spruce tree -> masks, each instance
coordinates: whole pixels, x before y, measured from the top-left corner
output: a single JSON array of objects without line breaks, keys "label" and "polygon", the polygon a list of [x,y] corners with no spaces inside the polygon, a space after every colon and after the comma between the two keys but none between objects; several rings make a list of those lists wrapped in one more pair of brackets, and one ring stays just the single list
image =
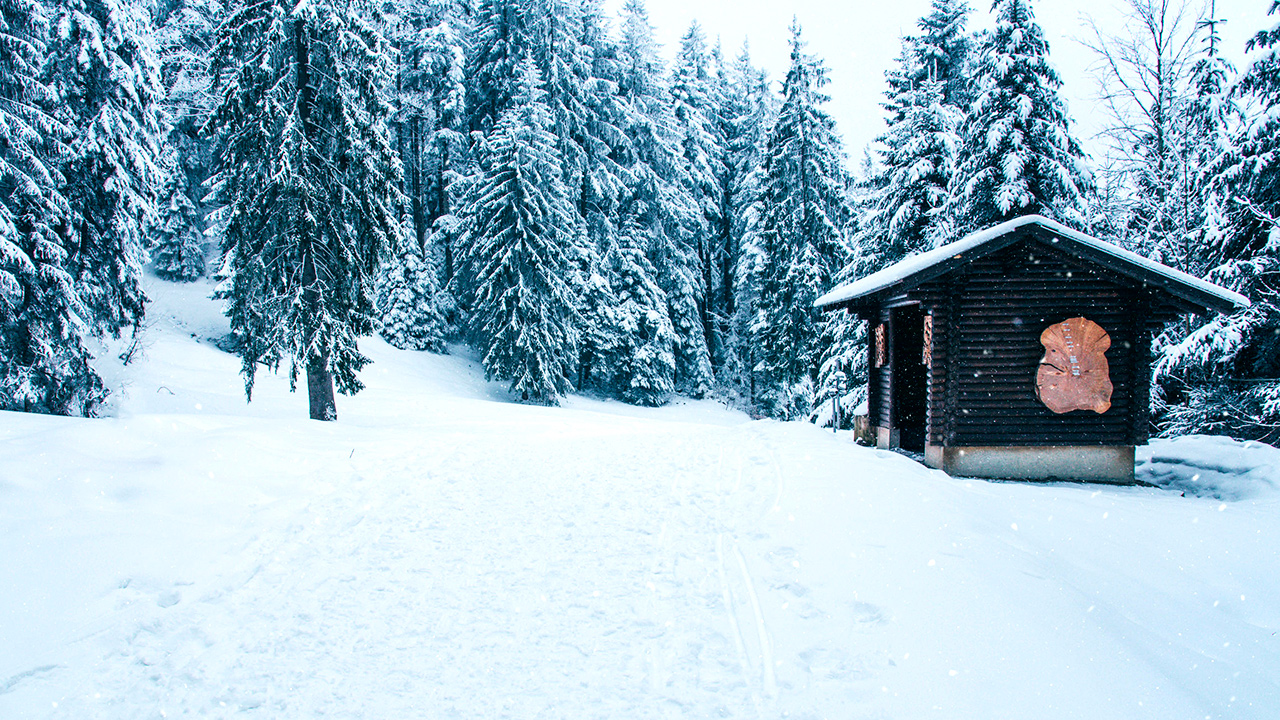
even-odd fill
[{"label": "spruce tree", "polygon": [[[681,137],[658,47],[643,2],[630,0],[623,7],[617,65],[618,93],[626,114],[621,124],[628,141],[619,163],[626,169],[627,188],[619,208],[617,241],[611,242],[605,260],[619,303],[619,340],[612,383],[614,391],[627,402],[657,404],[674,390],[676,373],[675,358],[678,343],[671,317],[694,317],[695,307],[690,292],[672,299],[666,289],[687,286],[671,276],[683,272],[690,235],[702,225],[702,212],[690,193],[687,163],[682,153]],[[685,387],[696,393],[706,390],[704,366],[694,365],[700,372],[679,374],[695,380]]]},{"label": "spruce tree", "polygon": [[948,188],[955,173],[956,154],[959,143],[957,132],[962,117],[961,110],[944,102],[942,82],[924,79],[895,95],[889,102],[898,118],[877,141],[882,150],[882,186],[859,242],[860,267],[854,272],[859,276],[871,273],[909,256],[923,252],[953,239],[944,213],[949,199]]},{"label": "spruce tree", "polygon": [[205,249],[203,235],[200,230],[202,222],[196,207],[190,200],[186,172],[180,165],[176,150],[171,147],[168,154],[169,176],[162,190],[158,221],[152,233],[154,244],[152,251],[153,268],[157,276],[167,280],[182,282],[189,282],[203,276],[205,268]]},{"label": "spruce tree", "polygon": [[930,12],[917,21],[921,33],[910,40],[915,60],[912,78],[917,85],[927,81],[940,83],[939,93],[943,104],[955,108],[964,115],[973,99],[975,90],[970,71],[972,48],[972,38],[966,29],[971,10],[966,0],[932,0]]},{"label": "spruce tree", "polygon": [[721,179],[720,236],[720,273],[719,300],[716,305],[720,320],[727,325],[718,377],[721,386],[744,398],[752,396],[750,385],[758,351],[750,331],[757,290],[750,281],[756,271],[748,260],[752,234],[758,229],[760,192],[769,133],[776,113],[776,99],[770,89],[767,73],[753,66],[746,43],[728,69],[723,80],[722,133],[725,139],[723,164],[725,171]]},{"label": "spruce tree", "polygon": [[1041,28],[1035,21],[1029,0],[995,0],[996,27],[983,36],[974,70],[978,92],[962,131],[962,143],[953,186],[953,236],[958,237],[1025,214],[1042,214],[1074,227],[1085,228],[1088,216],[1087,199],[1093,184],[1080,144],[1071,136],[1066,106],[1057,93],[1062,81],[1049,62],[1049,48]]},{"label": "spruce tree", "polygon": [[58,230],[70,215],[70,208],[58,188],[64,183],[57,166],[57,157],[67,149],[59,144],[70,132],[49,113],[55,101],[55,93],[39,72],[47,53],[48,24],[42,6],[33,0],[14,0],[0,4],[0,189],[0,326],[0,410],[90,416],[105,395],[101,380],[89,363],[90,356],[83,343],[89,312],[80,301],[75,282],[65,269],[68,253]]},{"label": "spruce tree", "polygon": [[[172,243],[174,238],[194,238],[205,233],[216,234],[217,226],[207,228],[206,217],[214,209],[208,204],[205,184],[213,172],[216,151],[212,137],[202,134],[201,129],[214,108],[215,98],[211,91],[210,50],[215,40],[216,29],[224,14],[224,3],[220,0],[161,0],[155,12],[156,38],[165,93],[162,107],[169,127],[162,155],[166,177],[159,199],[159,217],[151,238],[154,248]],[[188,278],[196,266],[185,263],[179,276]],[[194,244],[189,244],[180,254],[193,259]],[[157,270],[172,263],[155,257]],[[173,192],[182,192],[186,199],[174,197]],[[175,177],[179,171],[186,177]]]},{"label": "spruce tree", "polygon": [[748,46],[745,42],[734,62],[719,66],[717,82],[719,135],[722,139],[716,222],[712,227],[712,253],[716,266],[707,304],[716,326],[713,360],[719,386],[741,394],[750,365],[743,359],[749,352],[749,333],[745,332],[738,306],[738,279],[745,238],[755,217],[764,152],[769,129],[773,122],[774,102],[766,73],[753,67]]},{"label": "spruce tree", "polygon": [[620,398],[629,403],[652,406],[662,405],[674,389],[675,363],[674,351],[676,338],[667,311],[667,297],[654,280],[656,274],[643,249],[648,238],[643,227],[628,223],[622,227],[618,241],[606,259],[606,265],[613,280],[617,304],[614,315],[617,329],[617,343],[610,361],[613,388]]},{"label": "spruce tree", "polygon": [[[1280,229],[1276,220],[1280,215],[1280,90],[1280,25],[1259,32],[1249,41],[1249,49],[1260,53],[1236,85],[1242,99],[1262,109],[1239,130],[1216,164],[1215,189],[1222,193],[1224,225],[1219,232],[1205,234],[1191,263],[1207,267],[1206,279],[1246,295],[1254,303],[1248,308],[1226,316],[1214,316],[1164,350],[1155,372],[1158,396],[1163,403],[1163,430],[1166,434],[1211,433],[1276,443],[1280,438],[1280,381],[1280,317],[1275,304],[1280,286]],[[1280,10],[1280,2],[1272,2],[1270,14]]]},{"label": "spruce tree", "polygon": [[805,53],[798,24],[792,23],[791,66],[782,88],[783,100],[768,143],[762,187],[761,216],[758,242],[761,261],[755,281],[760,289],[753,334],[762,354],[756,369],[760,376],[757,398],[764,409],[777,417],[794,418],[807,416],[812,406],[820,359],[823,318],[812,303],[827,290],[836,271],[845,264],[847,253],[844,232],[850,216],[845,158],[833,121],[821,107],[828,99],[821,89],[827,83],[826,70],[819,59]]},{"label": "spruce tree", "polygon": [[466,47],[470,26],[467,6],[458,0],[397,0],[390,5],[388,38],[399,52],[399,61],[393,122],[404,173],[404,194],[408,200],[411,223],[410,233],[424,259],[438,255],[445,284],[453,277],[454,263],[455,204],[459,194],[459,182],[468,169],[466,86]]},{"label": "spruce tree", "polygon": [[333,388],[350,395],[363,387],[355,374],[369,361],[357,348],[357,338],[373,331],[373,282],[381,254],[398,242],[401,170],[390,139],[386,93],[395,67],[389,46],[367,20],[368,4],[322,0],[301,4],[279,0],[237,3],[220,29],[214,56],[220,103],[211,121],[223,146],[215,187],[226,206],[225,264],[231,274],[227,311],[238,340],[248,395],[259,363],[275,368],[288,357],[292,385],[300,370],[306,371],[311,418],[336,420]]},{"label": "spruce tree", "polygon": [[712,55],[700,26],[695,21],[684,35],[673,69],[671,84],[674,114],[683,158],[685,187],[701,213],[680,244],[665,248],[666,252],[658,261],[671,307],[671,319],[677,335],[677,386],[680,391],[699,397],[711,389],[714,381],[711,352],[714,329],[707,303],[715,267],[714,227],[718,221],[719,177],[723,171],[720,162],[723,156],[719,134],[713,80]]},{"label": "spruce tree", "polygon": [[447,351],[445,337],[448,325],[440,306],[440,294],[434,268],[423,256],[421,249],[411,242],[406,242],[391,259],[383,265],[376,284],[377,325],[380,335],[390,344],[400,349],[443,353]]},{"label": "spruce tree", "polygon": [[147,232],[156,212],[156,198],[161,176],[159,161],[162,132],[158,103],[163,96],[159,63],[147,9],[137,0],[65,0],[54,22],[54,38],[46,73],[59,98],[56,117],[72,130],[62,168],[62,192],[71,210],[61,226],[65,247],[71,250],[65,265],[76,281],[95,331],[118,335],[123,328],[137,324],[143,317],[146,298],[139,281],[146,256]]},{"label": "spruce tree", "polygon": [[517,66],[518,82],[509,108],[503,112],[479,150],[481,170],[465,205],[468,228],[459,281],[470,312],[469,331],[482,353],[487,377],[509,382],[511,391],[526,403],[553,404],[570,389],[578,351],[580,325],[578,303],[573,293],[575,248],[580,246],[578,218],[563,181],[563,172],[539,71],[531,57]]}]

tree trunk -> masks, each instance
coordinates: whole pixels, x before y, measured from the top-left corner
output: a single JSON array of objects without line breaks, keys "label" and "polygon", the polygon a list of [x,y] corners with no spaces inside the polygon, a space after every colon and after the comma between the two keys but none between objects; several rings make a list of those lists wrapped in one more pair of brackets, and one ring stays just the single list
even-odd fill
[{"label": "tree trunk", "polygon": [[307,380],[310,415],[311,420],[332,421],[337,420],[333,377],[328,368],[328,356],[324,355],[310,360],[307,365]]},{"label": "tree trunk", "polygon": [[[327,351],[306,359],[307,380],[310,416],[312,420],[336,421],[336,408],[333,377],[329,369],[329,356]],[[310,83],[309,48],[304,21],[296,20],[294,26],[295,57],[298,98],[298,110],[304,135],[310,140],[317,135],[311,121],[311,112],[314,100],[314,89]],[[302,258],[302,289],[303,301],[310,321],[320,315],[320,294],[316,264],[315,238],[306,230],[299,233],[300,254]],[[315,344],[316,338],[311,334],[304,345],[308,348]],[[305,151],[309,161],[313,151],[309,143]]]}]

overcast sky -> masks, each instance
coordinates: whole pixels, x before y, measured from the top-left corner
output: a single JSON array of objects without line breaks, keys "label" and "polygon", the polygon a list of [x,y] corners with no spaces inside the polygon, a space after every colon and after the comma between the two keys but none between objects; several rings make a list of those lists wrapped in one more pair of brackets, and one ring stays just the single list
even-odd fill
[{"label": "overcast sky", "polygon": [[[884,84],[884,72],[898,55],[901,35],[916,33],[916,20],[928,11],[931,0],[646,0],[650,16],[669,60],[690,23],[696,18],[710,39],[720,38],[727,58],[735,58],[745,39],[749,41],[755,64],[768,70],[776,85],[784,76],[789,62],[788,29],[793,15],[799,19],[810,52],[823,57],[830,71],[832,101],[828,107],[844,137],[848,153],[855,161],[884,126],[880,106]],[[1091,139],[1102,119],[1094,109],[1097,85],[1088,69],[1096,57],[1078,41],[1088,36],[1082,17],[1088,13],[1106,33],[1121,33],[1123,0],[1033,0],[1033,8],[1051,46],[1051,59],[1064,81],[1063,94],[1077,123],[1076,134],[1091,153],[1096,145]],[[1258,30],[1279,20],[1265,15],[1271,0],[1217,0],[1217,15],[1229,21],[1221,29],[1227,54],[1239,68],[1244,64],[1244,43]],[[973,28],[990,25],[990,0],[971,0]],[[606,0],[612,9],[620,8],[623,0]]]}]

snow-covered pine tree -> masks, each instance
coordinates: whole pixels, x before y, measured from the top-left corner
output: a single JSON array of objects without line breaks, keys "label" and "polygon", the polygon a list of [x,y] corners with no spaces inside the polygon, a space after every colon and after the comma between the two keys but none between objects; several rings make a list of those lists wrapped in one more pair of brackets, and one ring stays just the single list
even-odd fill
[{"label": "snow-covered pine tree", "polygon": [[1240,130],[1242,119],[1241,109],[1230,91],[1236,76],[1236,69],[1222,56],[1217,25],[1224,21],[1215,18],[1216,2],[1210,2],[1208,17],[1197,23],[1202,35],[1201,51],[1192,59],[1187,85],[1187,95],[1173,108],[1178,117],[1176,136],[1178,164],[1171,173],[1175,178],[1173,195],[1180,207],[1172,214],[1180,219],[1180,232],[1171,234],[1151,249],[1153,258],[1198,276],[1203,276],[1213,268],[1215,251],[1223,244],[1223,233],[1226,226],[1224,184],[1213,182],[1215,171],[1230,159],[1235,150],[1234,134]]},{"label": "snow-covered pine tree", "polygon": [[[842,430],[851,428],[855,409],[867,399],[868,366],[867,361],[867,342],[868,324],[846,316],[827,317],[823,340],[823,348],[818,387],[823,394],[821,403],[815,408],[812,418],[819,425],[829,425],[835,418],[832,400],[838,394],[837,373],[844,373],[847,390],[840,398],[840,421]],[[858,175],[852,184],[850,195],[852,215],[846,234],[854,240],[849,261],[831,281],[834,286],[853,281],[883,267],[883,258],[876,254],[877,247],[868,240],[867,226],[875,215],[873,211],[883,189],[884,174],[881,168],[876,167],[866,147]]]},{"label": "snow-covered pine tree", "polygon": [[458,281],[470,313],[470,333],[481,350],[487,377],[510,382],[511,391],[527,402],[553,404],[568,390],[577,358],[579,338],[578,299],[574,296],[573,265],[579,240],[578,217],[564,185],[562,169],[538,67],[532,58],[526,58],[516,67],[518,82],[509,108],[503,112],[479,149],[481,171],[464,206],[468,224]]},{"label": "snow-covered pine tree", "polygon": [[[617,54],[617,89],[626,114],[621,125],[628,141],[619,160],[627,175],[627,191],[619,207],[618,234],[606,253],[605,261],[618,298],[619,341],[616,359],[609,361],[617,370],[612,381],[613,390],[626,401],[642,404],[658,404],[674,389],[676,336],[671,320],[683,306],[685,317],[696,317],[691,291],[673,302],[665,288],[690,287],[671,276],[681,272],[690,235],[702,225],[701,208],[694,203],[687,180],[688,171],[663,65],[644,4],[639,0],[628,0],[622,10],[621,34]],[[705,385],[695,384],[694,393],[705,389]],[[651,314],[655,303],[661,317]]]},{"label": "snow-covered pine tree", "polygon": [[205,251],[204,238],[200,229],[202,222],[197,209],[190,199],[187,183],[187,173],[181,165],[176,148],[169,146],[166,153],[168,176],[161,193],[158,220],[152,233],[153,245],[151,256],[156,275],[167,280],[182,282],[190,282],[202,276],[205,270]]},{"label": "snow-covered pine tree", "polygon": [[393,257],[383,264],[376,284],[377,327],[380,334],[389,344],[401,349],[442,353],[447,352],[445,337],[448,325],[440,306],[440,293],[434,268],[422,255],[422,250],[411,241],[412,233],[406,231],[406,239]]},{"label": "snow-covered pine tree", "polygon": [[576,292],[583,297],[579,371],[579,387],[603,387],[607,382],[606,358],[616,353],[621,331],[614,310],[618,303],[603,259],[617,239],[621,204],[627,193],[627,172],[620,163],[632,153],[626,132],[628,110],[617,91],[621,67],[616,46],[608,34],[599,0],[572,0],[549,3],[552,14],[547,81],[547,102],[554,119],[553,131],[558,136],[567,189],[581,220],[585,246],[575,255],[576,275],[586,285]]},{"label": "snow-covered pine tree", "polygon": [[576,271],[568,280],[585,282],[573,292],[584,301],[579,315],[580,385],[593,385],[612,332],[607,310],[614,303],[599,264],[617,230],[620,204],[626,192],[626,180],[618,160],[628,154],[628,138],[621,128],[627,114],[617,94],[618,69],[616,49],[607,34],[598,0],[484,0],[479,9],[476,49],[472,54],[470,92],[473,130],[486,131],[513,101],[518,74],[512,67],[522,57],[532,58],[545,81],[543,102],[549,111],[567,197],[578,216],[584,242],[572,256]]},{"label": "snow-covered pine tree", "polygon": [[300,4],[283,0],[240,1],[230,7],[227,21],[220,27],[214,65],[221,101],[209,125],[218,131],[223,148],[215,188],[225,205],[226,229],[223,251],[231,276],[227,311],[238,339],[248,395],[259,363],[275,368],[288,357],[293,385],[300,370],[306,372],[311,418],[335,420],[334,386],[347,395],[363,388],[356,374],[369,360],[358,351],[357,337],[373,332],[373,281],[381,254],[398,243],[401,169],[389,136],[387,90],[395,72],[391,48],[368,21],[369,4],[318,0]]},{"label": "snow-covered pine tree", "polygon": [[756,279],[760,291],[752,332],[762,356],[755,368],[759,375],[756,399],[769,414],[786,418],[807,417],[812,406],[821,352],[820,338],[825,320],[812,304],[827,289],[835,273],[848,259],[844,231],[851,215],[848,200],[849,180],[844,165],[845,156],[833,121],[821,107],[828,99],[821,89],[828,82],[822,61],[805,53],[797,22],[791,27],[791,65],[782,89],[783,100],[768,145],[762,189],[759,247],[762,262]]},{"label": "snow-covered pine tree", "polygon": [[[919,20],[920,35],[903,38],[897,65],[886,74],[885,108],[887,129],[876,141],[879,162],[873,178],[869,157],[866,172],[854,191],[858,198],[851,262],[837,275],[836,282],[848,282],[955,239],[946,213],[960,145],[959,132],[974,92],[969,66],[971,38],[965,30],[970,10],[963,0],[933,0],[930,12]],[[839,314],[828,319],[818,387],[830,390],[836,373],[844,373],[850,388],[841,405],[848,411],[864,398],[866,375],[864,323]],[[814,416],[822,423],[831,422],[830,392]]]},{"label": "snow-covered pine tree", "polygon": [[[160,217],[151,238],[153,245],[159,246],[206,232],[204,217],[213,209],[206,204],[206,183],[213,171],[216,152],[211,138],[200,133],[216,101],[211,91],[210,54],[218,24],[225,12],[222,0],[161,0],[155,10],[156,36],[165,95],[162,105],[169,129],[162,153],[166,176],[159,200]],[[180,260],[181,270],[174,278],[189,279],[198,266]],[[189,243],[179,254],[193,259],[194,244]],[[157,271],[172,265],[172,261],[155,258]],[[186,200],[172,196],[175,191],[184,193]],[[186,178],[173,177],[173,172],[182,172]],[[196,238],[193,243],[204,244]]]},{"label": "snow-covered pine tree", "polygon": [[[1260,53],[1237,84],[1237,93],[1260,110],[1241,129],[1216,166],[1215,186],[1224,194],[1225,225],[1219,235],[1206,235],[1194,262],[1204,262],[1209,269],[1205,278],[1248,296],[1254,305],[1231,315],[1212,317],[1176,344],[1165,348],[1155,370],[1158,395],[1163,401],[1163,432],[1172,435],[1194,432],[1222,434],[1274,443],[1280,440],[1280,342],[1280,314],[1277,310],[1277,294],[1280,290],[1280,174],[1280,38],[1280,24],[1256,33],[1248,48]],[[1273,2],[1269,12],[1280,10],[1280,2]]]},{"label": "snow-covered pine tree", "polygon": [[649,240],[647,228],[631,223],[624,223],[605,263],[613,283],[617,304],[614,314],[617,330],[617,343],[609,360],[612,389],[626,402],[642,405],[655,406],[663,404],[674,389],[675,362],[674,349],[676,339],[667,310],[667,298],[654,279],[656,272],[647,257],[644,249]]},{"label": "snow-covered pine tree", "polygon": [[75,278],[95,332],[117,335],[127,326],[135,326],[143,317],[146,299],[140,284],[147,234],[156,212],[156,198],[161,180],[159,161],[162,132],[159,110],[163,89],[149,12],[139,0],[67,0],[59,5],[46,73],[59,99],[56,115],[72,132],[62,166],[62,193],[71,208],[60,230],[70,254],[65,266]]},{"label": "snow-covered pine tree", "polygon": [[917,84],[929,81],[941,83],[940,92],[942,104],[958,109],[961,115],[967,113],[975,90],[970,68],[973,39],[966,29],[971,9],[965,0],[932,0],[930,12],[916,22],[922,33],[910,40],[915,57],[913,81]]},{"label": "snow-covered pine tree", "polygon": [[453,214],[458,192],[456,184],[468,170],[468,140],[466,134],[466,44],[469,31],[468,6],[458,0],[396,0],[390,4],[388,38],[400,52],[393,122],[404,171],[404,194],[408,200],[412,235],[424,259],[437,254],[446,284],[454,273]]},{"label": "snow-covered pine tree", "polygon": [[758,202],[764,155],[775,110],[775,99],[769,88],[767,74],[752,65],[748,46],[745,42],[734,62],[723,68],[718,81],[720,96],[720,134],[723,138],[717,232],[715,253],[718,264],[718,283],[709,302],[720,339],[714,359],[719,385],[743,397],[749,396],[749,373],[754,363],[748,359],[754,350],[750,347],[749,319],[739,309],[739,275],[745,239],[758,218]]},{"label": "snow-covered pine tree", "polygon": [[62,181],[57,168],[59,144],[70,131],[47,112],[55,103],[55,94],[39,73],[47,53],[48,25],[42,6],[34,0],[13,0],[0,4],[0,189],[0,325],[0,410],[90,416],[105,395],[101,380],[91,366],[83,338],[90,330],[82,320],[89,312],[81,305],[74,280],[63,267],[68,255],[57,230],[70,213],[65,199],[57,190]]},{"label": "snow-covered pine tree", "polygon": [[[1220,261],[1217,254],[1227,241],[1229,225],[1226,213],[1229,189],[1225,182],[1215,182],[1215,173],[1232,162],[1235,152],[1233,136],[1241,126],[1241,111],[1230,92],[1236,70],[1221,54],[1215,3],[1211,2],[1208,16],[1197,25],[1202,32],[1200,53],[1192,59],[1188,83],[1191,94],[1177,109],[1180,129],[1178,155],[1182,162],[1175,175],[1184,210],[1177,215],[1187,223],[1185,231],[1170,234],[1150,249],[1154,259],[1199,277],[1207,275]],[[1157,360],[1152,395],[1157,425],[1165,423],[1167,407],[1183,405],[1183,381],[1176,371],[1177,364],[1165,356],[1169,352],[1181,352],[1179,345],[1207,319],[1188,316],[1169,324],[1153,341],[1153,352]],[[1191,424],[1169,429],[1178,435],[1197,431]]]},{"label": "snow-covered pine tree", "polygon": [[674,114],[684,163],[684,185],[702,215],[680,245],[667,248],[669,253],[659,259],[659,269],[671,307],[672,322],[677,335],[677,389],[699,397],[712,388],[714,377],[710,350],[715,330],[707,305],[715,269],[714,228],[718,221],[720,161],[723,156],[722,139],[719,135],[712,55],[700,26],[694,21],[683,37],[672,71],[671,87]]},{"label": "snow-covered pine tree", "polygon": [[1035,20],[1029,0],[995,0],[996,28],[983,36],[974,70],[978,93],[964,125],[952,196],[954,202],[952,235],[958,237],[1021,215],[1038,213],[1075,227],[1086,228],[1088,217],[1087,198],[1094,184],[1081,147],[1071,134],[1066,105],[1057,93],[1062,81],[1048,60],[1049,48],[1042,30]]},{"label": "snow-covered pine tree", "polygon": [[859,261],[853,275],[860,277],[953,239],[944,215],[949,198],[948,187],[954,175],[959,139],[957,132],[963,116],[959,108],[944,102],[944,82],[923,79],[909,84],[907,88],[895,94],[886,105],[894,116],[886,132],[876,140],[880,147],[882,176],[879,193],[858,242],[857,257]]}]

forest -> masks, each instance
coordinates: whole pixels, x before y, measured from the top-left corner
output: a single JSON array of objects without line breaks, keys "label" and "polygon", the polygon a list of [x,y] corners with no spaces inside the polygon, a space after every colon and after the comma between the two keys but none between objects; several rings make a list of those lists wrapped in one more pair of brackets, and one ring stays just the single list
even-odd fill
[{"label": "forest", "polygon": [[[885,78],[882,135],[852,156],[825,105],[836,88],[793,21],[786,77],[770,78],[743,49],[723,49],[695,22],[675,48],[660,48],[642,0],[626,0],[616,18],[593,0],[8,0],[0,15],[0,410],[94,417],[108,393],[98,368],[103,340],[136,338],[146,328],[145,270],[176,283],[212,275],[231,325],[224,349],[239,355],[248,397],[258,370],[280,370],[305,383],[312,419],[337,419],[336,394],[361,390],[359,338],[377,333],[397,347],[443,354],[453,342],[475,347],[486,373],[528,404],[553,404],[570,391],[659,406],[676,395],[714,398],[761,416],[830,423],[832,398],[851,408],[865,391],[865,327],[846,315],[821,315],[813,301],[833,286],[1020,215],[1037,213],[1243,294],[1254,304],[1230,316],[1186,319],[1154,339],[1153,420],[1164,435],[1207,433],[1274,442],[1280,437],[1280,321],[1274,301],[1280,264],[1280,24],[1255,30],[1242,68],[1225,60],[1214,5],[1184,0],[1119,0],[1131,24],[1115,33],[1091,29],[1100,74],[1103,153],[1086,157],[1059,92],[1062,84],[1030,0],[932,1]],[[975,13],[990,11],[990,30],[973,31]]]}]

